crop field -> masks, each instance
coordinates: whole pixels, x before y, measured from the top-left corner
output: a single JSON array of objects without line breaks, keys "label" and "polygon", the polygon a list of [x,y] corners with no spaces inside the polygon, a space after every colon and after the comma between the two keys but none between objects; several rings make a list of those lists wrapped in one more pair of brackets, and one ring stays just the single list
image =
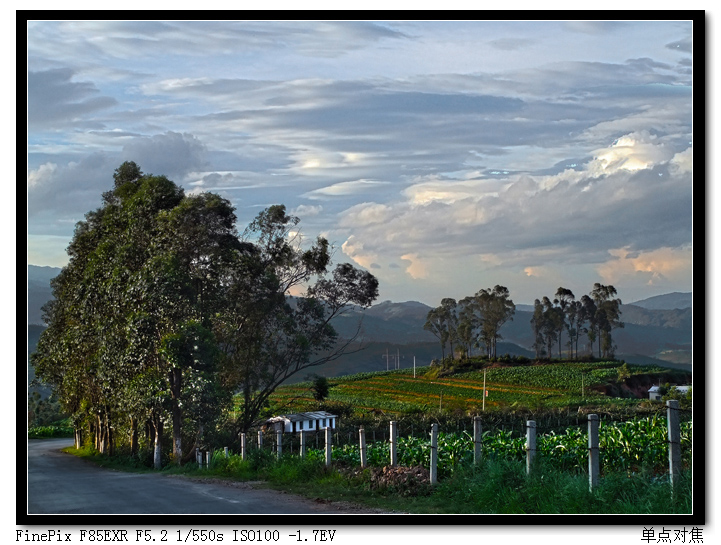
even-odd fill
[{"label": "crop field", "polygon": [[[599,444],[601,456],[601,468],[603,472],[637,472],[645,468],[662,474],[668,468],[668,448],[665,418],[653,416],[630,421],[607,424],[601,423],[599,430]],[[558,469],[579,472],[585,471],[588,465],[588,436],[584,428],[572,427],[561,433],[551,432],[537,435],[537,456]],[[455,433],[440,433],[438,439],[439,466],[442,474],[448,474],[461,465],[473,463],[473,436],[467,432]],[[482,456],[488,458],[524,461],[526,454],[525,437],[514,437],[510,431],[498,431],[482,433]],[[398,441],[399,464],[405,466],[430,466],[430,439],[420,437],[400,437]],[[360,465],[360,452],[358,443],[332,446],[332,459],[354,466]],[[367,459],[369,465],[386,465],[390,459],[390,448],[387,442],[378,441],[367,445]],[[681,444],[684,465],[690,468],[692,447],[692,421],[681,424]],[[324,455],[322,450],[311,450],[310,455],[321,459]]]},{"label": "crop field", "polygon": [[[559,363],[490,367],[485,372],[485,390],[487,394],[484,401],[484,371],[473,371],[435,378],[428,367],[418,368],[414,378],[412,369],[362,374],[330,379],[330,394],[327,400],[349,404],[358,413],[377,410],[389,413],[425,412],[438,409],[476,410],[484,406],[486,410],[517,405],[555,407],[582,404],[591,400],[594,404],[619,403],[619,399],[606,396],[601,392],[603,386],[616,380],[621,362],[598,362],[594,363]],[[272,397],[273,405],[280,411],[292,412],[313,401],[308,382],[280,387]],[[664,373],[664,369],[647,366],[633,366],[634,374]]]}]

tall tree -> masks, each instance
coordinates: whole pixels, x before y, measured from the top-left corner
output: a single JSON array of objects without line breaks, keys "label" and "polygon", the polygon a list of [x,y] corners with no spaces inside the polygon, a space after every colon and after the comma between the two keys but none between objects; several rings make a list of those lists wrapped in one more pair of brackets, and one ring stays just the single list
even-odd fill
[{"label": "tall tree", "polygon": [[[340,340],[331,324],[332,319],[348,310],[350,305],[369,307],[378,295],[378,280],[372,275],[346,264],[339,264],[330,272],[330,255],[327,241],[319,237],[309,249],[303,248],[298,238],[293,236],[299,219],[287,214],[284,206],[278,204],[261,212],[241,237],[247,246],[237,253],[223,281],[223,300],[227,302],[216,320],[215,331],[224,355],[222,376],[224,384],[241,395],[242,399],[237,424],[238,431],[246,431],[257,422],[272,392],[287,379],[298,372],[333,360],[353,348],[355,338]],[[290,297],[290,293],[306,287],[302,297]]]},{"label": "tall tree", "polygon": [[496,357],[497,340],[501,337],[499,330],[506,321],[511,320],[515,312],[515,305],[510,298],[509,290],[503,286],[497,285],[492,289],[481,289],[475,296],[478,308],[481,318],[481,331],[480,336],[482,341],[486,346],[488,356],[492,358]]},{"label": "tall tree", "polygon": [[449,332],[447,322],[447,315],[445,309],[441,306],[430,310],[427,314],[426,321],[424,325],[424,330],[428,331],[437,337],[440,343],[442,352],[442,359],[445,359],[445,346],[449,339]]},{"label": "tall tree", "polygon": [[[197,347],[215,343],[206,336],[223,301],[220,289],[228,263],[245,248],[235,233],[235,213],[228,202],[215,195],[185,196],[183,190],[163,176],[146,176],[134,162],[124,163],[115,171],[113,189],[103,194],[102,206],[79,223],[68,250],[70,260],[53,285],[55,301],[45,309],[49,333],[43,335],[34,359],[39,377],[60,390],[78,425],[88,421],[100,450],[112,449],[114,422],[127,418],[131,423],[131,444],[135,445],[138,423],[149,421],[154,439],[156,467],[160,465],[163,429],[168,413],[173,424],[173,458],[181,461],[183,425],[197,425],[202,420],[192,411],[206,411],[208,405],[219,406],[217,397],[203,409],[197,401],[205,395],[218,394],[218,374],[212,370],[216,363],[206,350],[200,366]],[[188,429],[186,435],[196,435],[196,431]],[[203,396],[197,388],[203,383]]]},{"label": "tall tree", "polygon": [[560,310],[557,321],[559,326],[558,333],[559,358],[562,358],[562,334],[567,325],[566,319],[568,306],[574,301],[575,297],[573,293],[570,289],[559,287],[556,293],[553,301],[555,305],[557,305]]},{"label": "tall tree", "polygon": [[620,320],[621,315],[620,306],[622,303],[620,299],[615,297],[617,293],[616,289],[611,285],[606,286],[596,282],[590,295],[594,302],[596,307],[596,324],[599,346],[599,357],[613,357],[615,350],[612,339],[611,331],[615,328],[624,328],[624,323]]}]

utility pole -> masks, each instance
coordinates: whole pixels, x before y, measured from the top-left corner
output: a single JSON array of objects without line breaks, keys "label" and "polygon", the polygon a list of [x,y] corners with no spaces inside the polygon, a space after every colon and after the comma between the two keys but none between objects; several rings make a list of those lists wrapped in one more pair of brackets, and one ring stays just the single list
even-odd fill
[{"label": "utility pole", "polygon": [[400,362],[399,349],[397,349],[396,364],[396,369],[400,370]]},{"label": "utility pole", "polygon": [[484,368],[484,377],[483,390],[482,397],[483,401],[482,410],[485,411],[485,407],[486,387],[486,371]]}]

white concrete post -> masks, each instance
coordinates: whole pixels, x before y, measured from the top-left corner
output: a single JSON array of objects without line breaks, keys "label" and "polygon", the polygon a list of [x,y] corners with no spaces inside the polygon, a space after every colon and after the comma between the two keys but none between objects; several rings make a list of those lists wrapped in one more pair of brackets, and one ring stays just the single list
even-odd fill
[{"label": "white concrete post", "polygon": [[390,421],[390,464],[392,468],[398,465],[397,448],[397,421]]},{"label": "white concrete post", "polygon": [[325,428],[325,454],[326,460],[325,465],[330,467],[331,463],[332,436],[332,431],[329,425],[328,427]]},{"label": "white concrete post", "polygon": [[276,433],[277,459],[280,459],[282,455],[282,436],[283,432],[280,430],[276,430]]},{"label": "white concrete post", "polygon": [[247,437],[245,432],[244,432],[240,434],[241,446],[241,460],[245,460],[247,456]]},{"label": "white concrete post", "polygon": [[600,470],[599,447],[599,417],[595,414],[588,414],[588,436],[589,458],[589,489],[591,490],[598,485]]},{"label": "white concrete post", "polygon": [[672,486],[676,484],[680,475],[681,465],[680,427],[679,418],[679,400],[667,400],[667,421],[668,433],[669,455],[669,472],[670,482]]},{"label": "white concrete post", "polygon": [[226,459],[230,456],[229,455],[228,447],[224,447],[224,455]]},{"label": "white concrete post", "polygon": [[210,467],[211,453],[210,451],[206,451],[206,468],[208,468]]},{"label": "white concrete post", "polygon": [[438,449],[438,423],[432,424],[431,437],[430,467],[430,481],[431,485],[436,484],[437,480]]},{"label": "white concrete post", "polygon": [[527,474],[530,474],[536,452],[536,421],[527,421],[527,428],[526,432],[527,436],[526,446],[527,456]]},{"label": "white concrete post", "polygon": [[260,430],[258,432],[258,448],[261,449],[262,449],[263,443],[263,432],[264,431]]},{"label": "white concrete post", "polygon": [[482,450],[482,424],[480,416],[475,416],[473,421],[474,429],[474,464],[480,463]]},{"label": "white concrete post", "polygon": [[365,431],[363,427],[360,427],[359,431],[360,451],[360,464],[363,469],[367,466],[366,451],[366,444]]},{"label": "white concrete post", "polygon": [[306,442],[307,434],[305,430],[301,430],[300,433],[300,454],[301,458],[305,458],[306,454]]},{"label": "white concrete post", "polygon": [[198,464],[199,468],[202,468],[202,455],[199,448],[197,446],[196,448],[196,461]]}]

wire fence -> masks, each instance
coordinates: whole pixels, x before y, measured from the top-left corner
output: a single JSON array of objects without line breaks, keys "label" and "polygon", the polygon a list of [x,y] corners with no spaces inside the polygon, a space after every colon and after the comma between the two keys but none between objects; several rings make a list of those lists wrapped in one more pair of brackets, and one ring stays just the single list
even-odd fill
[{"label": "wire fence", "polygon": [[692,452],[692,415],[690,410],[681,409],[677,401],[672,400],[647,417],[624,420],[613,414],[578,414],[579,424],[560,429],[555,421],[544,427],[534,420],[496,421],[492,418],[479,417],[442,424],[410,419],[406,421],[389,421],[380,426],[376,421],[369,425],[340,426],[329,434],[324,430],[296,434],[259,431],[242,436],[240,454],[246,456],[252,449],[260,449],[281,456],[310,456],[348,465],[432,466],[434,452],[438,464],[437,473],[443,477],[461,465],[475,463],[484,458],[525,460],[528,472],[539,459],[544,459],[563,469],[589,472],[590,486],[595,485],[601,473],[612,471],[637,472],[649,467],[657,473],[668,470],[672,481],[682,468],[691,464]]}]

